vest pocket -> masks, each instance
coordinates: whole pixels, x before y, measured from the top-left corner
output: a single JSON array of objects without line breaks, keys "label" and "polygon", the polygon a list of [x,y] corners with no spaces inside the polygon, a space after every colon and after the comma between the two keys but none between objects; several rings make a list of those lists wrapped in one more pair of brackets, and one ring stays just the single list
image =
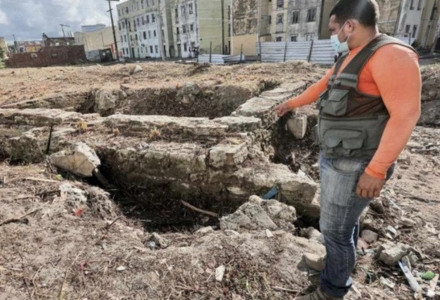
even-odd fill
[{"label": "vest pocket", "polygon": [[320,105],[323,105],[323,109],[322,111],[323,113],[335,116],[342,116],[346,114],[347,108],[347,102],[348,98],[349,90],[336,89],[332,89],[328,94],[328,97],[326,102]]},{"label": "vest pocket", "polygon": [[335,157],[350,157],[354,155],[359,153],[363,147],[364,143],[366,139],[366,133],[362,130],[349,129],[337,128],[332,128],[327,130],[323,133],[322,140],[322,148],[326,156]]}]

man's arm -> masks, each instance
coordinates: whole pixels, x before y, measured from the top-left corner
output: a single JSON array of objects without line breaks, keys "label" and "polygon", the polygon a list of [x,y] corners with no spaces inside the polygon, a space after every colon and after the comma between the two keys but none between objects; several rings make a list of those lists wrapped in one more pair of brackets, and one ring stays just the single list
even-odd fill
[{"label": "man's arm", "polygon": [[[365,172],[368,176],[363,175],[359,183],[358,190],[358,194],[363,197],[376,197],[380,191],[387,172],[390,167],[396,160],[408,141],[415,126],[420,116],[421,108],[421,77],[417,54],[405,47],[397,45],[389,45],[382,48],[372,57],[370,66],[373,78],[379,90],[385,105],[389,111],[390,117],[382,136],[380,144],[375,154]],[[380,181],[382,185],[378,188]]]},{"label": "man's arm", "polygon": [[320,94],[326,90],[327,88],[328,81],[334,70],[333,67],[325,76],[316,83],[312,85],[301,94],[300,95],[285,102],[275,107],[275,111],[277,112],[280,117],[289,111],[294,109],[305,105],[310,104],[318,100]]}]

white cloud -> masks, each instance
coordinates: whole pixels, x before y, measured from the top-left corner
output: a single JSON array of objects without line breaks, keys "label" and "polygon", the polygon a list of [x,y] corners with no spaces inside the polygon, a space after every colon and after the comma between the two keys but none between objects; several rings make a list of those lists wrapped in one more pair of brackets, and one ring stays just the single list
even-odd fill
[{"label": "white cloud", "polygon": [[[81,30],[81,25],[89,25],[99,23],[110,25],[110,19],[108,11],[108,3],[103,0],[1,0],[0,19],[0,35],[5,35],[7,40],[12,40],[12,35],[15,34],[17,40],[23,40],[27,37],[33,37],[33,39],[41,39],[42,33],[46,33],[49,36],[61,36],[62,32],[60,24],[65,24],[71,27],[64,30],[73,32]],[[117,19],[116,10],[113,10],[114,18]],[[112,5],[115,9],[117,3],[112,1]]]},{"label": "white cloud", "polygon": [[8,25],[9,23],[8,17],[7,16],[5,12],[3,12],[0,8],[0,24]]}]

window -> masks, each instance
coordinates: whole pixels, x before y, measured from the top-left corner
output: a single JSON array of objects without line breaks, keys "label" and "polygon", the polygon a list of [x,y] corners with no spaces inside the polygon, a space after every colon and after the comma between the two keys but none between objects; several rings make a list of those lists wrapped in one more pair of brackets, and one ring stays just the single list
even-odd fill
[{"label": "window", "polygon": [[184,50],[186,53],[187,49],[187,43],[184,43]]},{"label": "window", "polygon": [[125,23],[123,21],[122,26],[122,28],[125,29]]},{"label": "window", "polygon": [[144,30],[143,35],[144,40],[148,39],[147,38],[147,32],[145,31]]},{"label": "window", "polygon": [[281,42],[282,41],[282,37],[276,37],[276,42]]},{"label": "window", "polygon": [[186,25],[183,25],[182,28],[182,32],[185,33],[186,33]]},{"label": "window", "polygon": [[232,6],[228,5],[228,20],[232,19],[231,18],[231,7]]},{"label": "window", "polygon": [[139,40],[138,39],[138,35],[136,33],[135,35],[135,41]]},{"label": "window", "polygon": [[180,34],[180,28],[178,27],[176,27],[176,33],[179,34]]},{"label": "window", "polygon": [[148,24],[150,21],[149,15],[146,15],[146,23]]},{"label": "window", "polygon": [[141,52],[142,54],[143,52],[143,47],[140,48]]},{"label": "window", "polygon": [[128,15],[129,11],[129,8],[127,6],[126,8],[126,12]]},{"label": "window", "polygon": [[153,46],[150,46],[150,53],[153,53]]},{"label": "window", "polygon": [[151,19],[152,23],[155,23],[156,17],[154,13],[151,15]]},{"label": "window", "polygon": [[411,0],[410,5],[410,10],[413,10],[414,8],[414,0]]},{"label": "window", "polygon": [[137,18],[137,26],[140,26],[140,20],[141,19]]},{"label": "window", "polygon": [[185,14],[185,6],[181,6],[181,15],[184,16]]},{"label": "window", "polygon": [[193,14],[193,5],[191,2],[188,6],[188,10],[189,14]]},{"label": "window", "polygon": [[283,24],[283,14],[278,14],[277,17],[277,24]]},{"label": "window", "polygon": [[284,0],[277,0],[277,8],[283,8],[284,6]]},{"label": "window", "polygon": [[291,36],[291,42],[296,42],[297,40],[297,36]]},{"label": "window", "polygon": [[293,11],[292,14],[292,20],[291,24],[297,24],[299,21],[299,11]]},{"label": "window", "polygon": [[146,17],[142,16],[142,25],[145,25],[145,18]]},{"label": "window", "polygon": [[316,21],[316,8],[311,8],[313,9],[309,9],[307,15],[307,22],[312,22]]},{"label": "window", "polygon": [[270,14],[268,17],[268,23],[269,25],[272,24],[272,17]]},{"label": "window", "polygon": [[151,31],[148,31],[148,37],[151,38]]},{"label": "window", "polygon": [[157,35],[156,30],[154,30],[153,33],[154,37],[158,36]]},{"label": "window", "polygon": [[193,32],[194,30],[194,24],[190,24],[190,31]]},{"label": "window", "polygon": [[422,6],[422,0],[419,0],[418,3],[418,5],[417,10],[421,10]]},{"label": "window", "polygon": [[117,24],[119,25],[119,29],[121,32],[122,27],[121,29],[121,23]]},{"label": "window", "polygon": [[151,3],[152,6],[156,5],[155,4],[155,0],[152,0]]},{"label": "window", "polygon": [[158,45],[155,45],[155,53],[158,53]]},{"label": "window", "polygon": [[175,8],[175,12],[176,20],[178,17],[178,10],[179,9]]},{"label": "window", "polygon": [[306,33],[305,38],[306,36],[306,41],[310,41],[314,39],[314,37],[315,33]]},{"label": "window", "polygon": [[407,33],[407,35],[410,31],[410,29],[411,25],[406,25],[405,29],[405,33]]},{"label": "window", "polygon": [[127,37],[128,36],[124,35],[124,42],[127,42]]},{"label": "window", "polygon": [[122,10],[118,9],[118,16],[121,16],[121,11]]},{"label": "window", "polygon": [[146,0],[146,4],[148,8],[150,5],[149,0]]},{"label": "window", "polygon": [[125,48],[122,48],[123,53],[125,56]]},{"label": "window", "polygon": [[418,27],[418,25],[413,25],[412,39],[413,38],[417,37],[416,36],[417,31]]},{"label": "window", "polygon": [[121,40],[120,38],[121,42],[123,42],[123,36],[122,35],[120,36]]},{"label": "window", "polygon": [[143,10],[144,8],[144,0],[141,0],[141,6]]}]

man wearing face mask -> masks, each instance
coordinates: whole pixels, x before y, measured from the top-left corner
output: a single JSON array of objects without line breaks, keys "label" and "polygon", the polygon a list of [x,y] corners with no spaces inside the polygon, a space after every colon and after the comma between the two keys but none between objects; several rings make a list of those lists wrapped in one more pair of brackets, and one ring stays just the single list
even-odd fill
[{"label": "man wearing face mask", "polygon": [[359,218],[362,212],[374,197],[378,197],[386,181],[391,175],[395,161],[407,143],[420,115],[421,97],[421,78],[417,53],[409,46],[396,39],[379,33],[377,24],[378,16],[378,6],[376,0],[341,0],[335,5],[330,14],[329,28],[332,33],[331,41],[335,51],[345,53],[325,77],[310,87],[302,94],[276,107],[275,110],[280,117],[297,107],[313,103],[319,99],[317,106],[319,110],[318,123],[315,133],[316,141],[320,146],[321,200],[320,228],[325,240],[326,250],[325,266],[321,274],[319,288],[312,294],[296,298],[298,300],[323,300],[342,299],[352,285],[351,273],[355,264],[356,244],[359,232]]}]

